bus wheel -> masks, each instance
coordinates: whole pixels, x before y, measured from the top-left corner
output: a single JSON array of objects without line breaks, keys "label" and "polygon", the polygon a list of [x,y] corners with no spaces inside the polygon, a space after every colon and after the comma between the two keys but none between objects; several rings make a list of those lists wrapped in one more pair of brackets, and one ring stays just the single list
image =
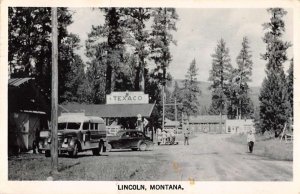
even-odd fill
[{"label": "bus wheel", "polygon": [[97,156],[102,155],[104,150],[104,146],[102,142],[101,143],[100,141],[99,146],[98,148],[92,149],[92,151],[93,155]]},{"label": "bus wheel", "polygon": [[70,151],[68,152],[69,156],[73,157],[77,157],[78,151],[78,144],[77,142],[74,146],[74,147],[73,151]]},{"label": "bus wheel", "polygon": [[51,154],[50,150],[45,150],[45,157],[50,157],[51,155]]}]

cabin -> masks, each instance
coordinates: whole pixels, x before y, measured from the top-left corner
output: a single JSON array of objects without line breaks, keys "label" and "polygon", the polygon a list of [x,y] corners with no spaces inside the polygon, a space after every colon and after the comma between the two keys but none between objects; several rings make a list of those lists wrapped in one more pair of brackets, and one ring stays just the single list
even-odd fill
[{"label": "cabin", "polygon": [[226,133],[237,134],[245,134],[254,127],[254,123],[253,119],[235,119],[233,120],[227,120],[226,123]]}]

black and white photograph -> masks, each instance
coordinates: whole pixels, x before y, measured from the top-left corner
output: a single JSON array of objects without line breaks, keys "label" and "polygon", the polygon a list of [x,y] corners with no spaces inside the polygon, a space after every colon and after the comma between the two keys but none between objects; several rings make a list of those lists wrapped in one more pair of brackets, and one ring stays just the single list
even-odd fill
[{"label": "black and white photograph", "polygon": [[[146,6],[7,6],[7,47],[6,60],[3,64],[5,77],[7,107],[6,116],[0,120],[6,124],[5,132],[7,173],[6,178],[7,182],[42,181],[48,182],[79,181],[116,182],[112,192],[182,192],[189,191],[185,183],[192,185],[203,182],[262,182],[291,183],[295,182],[294,141],[295,118],[294,97],[294,67],[296,27],[295,22],[295,10],[293,6],[235,7],[207,7]],[[146,181],[151,184],[141,184]]]}]

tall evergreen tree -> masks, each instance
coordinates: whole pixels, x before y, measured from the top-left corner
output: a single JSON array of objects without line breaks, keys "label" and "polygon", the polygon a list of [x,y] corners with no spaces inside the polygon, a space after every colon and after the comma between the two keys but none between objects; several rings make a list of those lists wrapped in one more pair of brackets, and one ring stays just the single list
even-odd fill
[{"label": "tall evergreen tree", "polygon": [[158,84],[165,85],[167,81],[167,69],[172,59],[171,53],[169,48],[171,43],[176,43],[172,36],[171,32],[177,30],[176,25],[176,21],[178,20],[178,16],[174,8],[156,8],[153,12],[153,18],[152,31],[150,34],[150,40],[151,58],[156,65],[152,73],[154,78],[160,83]]},{"label": "tall evergreen tree", "polygon": [[179,100],[180,99],[181,89],[179,86],[177,81],[175,81],[174,85],[174,89],[172,93],[172,98]]},{"label": "tall evergreen tree", "polygon": [[199,110],[200,104],[200,103],[197,97],[201,93],[200,89],[198,85],[197,78],[198,72],[197,74],[198,69],[196,66],[196,60],[194,59],[191,63],[189,67],[186,76],[185,74],[184,86],[182,89],[182,95],[180,101],[182,104],[182,109],[181,111],[185,113],[189,116],[191,115],[195,115],[199,114],[200,108]]},{"label": "tall evergreen tree", "polygon": [[[150,40],[150,58],[155,62],[155,68],[151,71],[148,79],[150,83],[146,82],[146,86],[152,86],[147,89],[146,87],[146,93],[149,93],[150,98],[156,102],[157,106],[157,112],[155,112],[157,118],[157,122],[161,123],[162,113],[162,97],[161,93],[162,86],[164,87],[171,77],[167,71],[167,69],[172,59],[170,51],[170,47],[171,43],[176,43],[172,35],[172,31],[176,31],[176,21],[178,20],[178,16],[174,8],[155,8],[152,13],[153,21],[151,27]],[[159,125],[159,123],[156,124]]]},{"label": "tall evergreen tree", "polygon": [[259,98],[260,102],[260,116],[259,125],[262,132],[266,131],[275,131],[275,138],[280,134],[283,129],[284,125],[288,122],[289,118],[288,112],[289,108],[288,98],[286,87],[286,80],[283,68],[283,63],[288,59],[287,54],[287,49],[292,45],[288,42],[281,40],[282,35],[285,30],[285,24],[283,18],[287,13],[284,9],[280,8],[271,8],[267,10],[271,14],[270,22],[262,24],[266,32],[263,40],[266,44],[266,53],[262,54],[262,58],[267,61],[266,68],[266,77],[263,83]]},{"label": "tall evergreen tree", "polygon": [[88,39],[86,42],[86,54],[91,61],[96,60],[100,60],[99,57],[106,63],[101,63],[106,67],[104,72],[106,80],[105,83],[105,93],[108,94],[115,90],[119,90],[115,86],[115,80],[119,77],[118,73],[122,72],[122,68],[124,61],[125,50],[124,33],[124,25],[123,8],[101,8],[100,10],[104,12],[105,22],[103,25],[97,26],[93,26],[91,31],[88,35]]},{"label": "tall evergreen tree", "polygon": [[229,94],[229,83],[231,79],[231,75],[232,69],[231,62],[229,54],[229,50],[226,46],[225,40],[221,39],[218,43],[214,54],[211,55],[213,59],[212,62],[212,68],[210,71],[209,81],[213,82],[212,83],[209,89],[212,91],[212,103],[210,109],[210,113],[213,114],[226,114],[226,111],[225,106],[227,102],[227,98]]},{"label": "tall evergreen tree", "polygon": [[127,29],[127,41],[134,49],[134,54],[137,55],[138,60],[138,64],[135,68],[136,70],[134,84],[134,89],[137,91],[141,90],[144,91],[145,83],[145,77],[144,73],[145,73],[144,69],[146,68],[146,60],[149,54],[148,46],[149,38],[149,34],[147,30],[146,29],[146,23],[150,18],[152,9],[146,8],[138,7],[140,8],[128,8],[124,9],[125,20]]},{"label": "tall evergreen tree", "polygon": [[233,70],[233,79],[231,82],[231,88],[232,86],[234,93],[235,91],[235,99],[233,100],[233,104],[235,108],[236,114],[236,118],[239,119],[245,118],[249,118],[251,117],[254,110],[253,104],[249,96],[250,90],[248,83],[249,82],[251,81],[252,69],[252,67],[253,63],[251,57],[253,56],[250,54],[249,47],[249,42],[247,37],[244,37],[242,43],[242,48],[236,60],[238,67],[234,72]]},{"label": "tall evergreen tree", "polygon": [[[8,27],[9,35],[8,39],[9,43],[8,59],[11,72],[11,77],[34,77],[45,95],[50,99],[51,93],[51,13],[51,8],[44,7],[9,7]],[[81,71],[83,64],[79,66],[73,67],[74,63],[74,55],[79,60],[79,56],[76,56],[74,52],[78,47],[79,39],[76,35],[68,33],[67,26],[73,22],[71,12],[66,8],[58,8],[58,58],[59,70],[58,74],[59,80],[59,103],[67,100],[71,100],[70,98],[66,99],[67,96],[75,90],[77,83],[73,82],[75,85],[72,86],[69,77],[72,71]],[[76,67],[80,69],[75,70]]]},{"label": "tall evergreen tree", "polygon": [[285,88],[286,84],[285,79],[285,75],[283,71],[279,74],[273,70],[269,72],[268,71],[267,76],[263,82],[259,98],[260,102],[260,116],[259,125],[262,132],[269,131],[275,131],[275,137],[278,137],[289,118],[289,105],[287,99],[287,92]]}]

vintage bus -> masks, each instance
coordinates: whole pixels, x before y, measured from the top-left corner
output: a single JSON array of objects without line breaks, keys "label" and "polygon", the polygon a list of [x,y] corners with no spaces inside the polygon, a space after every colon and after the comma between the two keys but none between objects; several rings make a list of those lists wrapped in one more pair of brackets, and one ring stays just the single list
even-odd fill
[{"label": "vintage bus", "polygon": [[[104,121],[102,118],[95,116],[88,116],[83,113],[63,113],[58,119],[58,153],[67,152],[71,157],[76,157],[78,152],[84,152],[82,151],[92,150],[93,155],[100,155],[106,151],[107,142],[106,139],[106,126]],[[42,131],[40,135],[41,140],[39,146],[40,150],[45,150],[45,156],[49,158],[50,154],[51,134]]]}]

